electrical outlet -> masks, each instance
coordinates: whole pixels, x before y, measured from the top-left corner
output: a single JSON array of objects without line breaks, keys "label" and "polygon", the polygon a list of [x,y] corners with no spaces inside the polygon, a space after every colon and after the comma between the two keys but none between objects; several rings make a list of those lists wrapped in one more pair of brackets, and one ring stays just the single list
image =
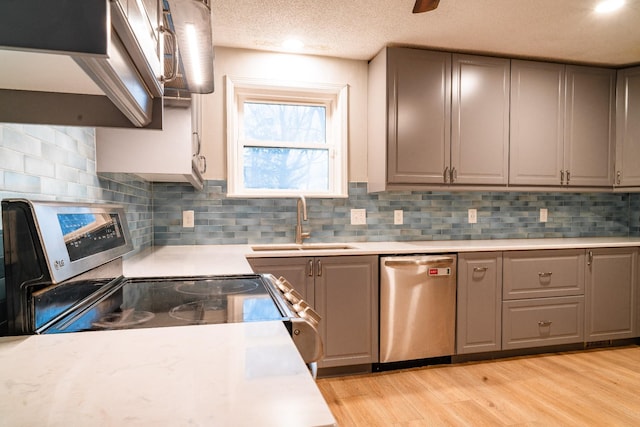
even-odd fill
[{"label": "electrical outlet", "polygon": [[351,209],[351,224],[354,225],[362,225],[366,224],[366,209]]},{"label": "electrical outlet", "polygon": [[403,224],[403,210],[394,210],[394,223],[395,225],[399,225]]},{"label": "electrical outlet", "polygon": [[185,210],[187,211],[183,211],[182,223],[184,228],[193,228],[194,226],[194,211],[192,210]]},{"label": "electrical outlet", "polygon": [[544,208],[541,208],[539,213],[540,221],[541,222],[547,222],[548,218],[548,209]]},{"label": "electrical outlet", "polygon": [[469,209],[468,212],[468,223],[474,224],[472,223],[477,223],[477,210],[475,209]]}]

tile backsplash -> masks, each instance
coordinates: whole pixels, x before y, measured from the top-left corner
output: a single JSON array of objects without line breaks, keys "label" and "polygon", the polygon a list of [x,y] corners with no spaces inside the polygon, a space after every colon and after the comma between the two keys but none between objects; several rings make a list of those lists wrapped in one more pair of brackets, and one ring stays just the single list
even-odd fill
[{"label": "tile backsplash", "polygon": [[[350,183],[348,199],[307,199],[308,219],[303,228],[312,232],[310,242],[431,240],[618,236],[639,235],[640,200],[637,194],[621,193],[459,192],[438,192],[410,191],[367,194],[366,183]],[[203,191],[197,193],[189,185],[156,183],[153,190],[154,245],[233,244],[278,242],[285,243],[294,241],[296,220],[296,202],[295,198],[285,199],[227,198],[225,181],[207,181]],[[367,210],[367,225],[350,225],[350,211],[354,208]],[[195,228],[183,228],[181,224],[183,210],[195,210]],[[396,209],[403,210],[404,225],[393,225],[393,214]],[[471,208],[477,209],[478,223],[472,224],[467,223],[467,210]],[[539,208],[548,208],[548,220],[545,224],[539,221]]]},{"label": "tile backsplash", "polygon": [[[86,202],[114,202],[124,205],[136,251],[154,245],[242,244],[248,243],[294,242],[296,220],[296,199],[228,198],[225,181],[206,181],[204,191],[196,191],[189,184],[150,183],[130,174],[96,174],[95,129],[83,128],[0,123],[0,199],[15,197],[35,199]],[[350,183],[348,198],[307,200],[309,220],[303,226],[312,233],[310,242],[334,242],[522,238],[608,236],[640,236],[640,193],[452,192],[407,191],[367,194],[366,183]],[[2,247],[2,230],[0,225],[0,325],[4,317],[4,263]],[[350,225],[350,209],[366,209],[367,225]],[[182,210],[195,210],[195,228],[182,228]],[[403,210],[404,225],[393,225],[393,210]],[[477,209],[478,223],[467,224],[467,210],[471,208]],[[548,222],[539,221],[539,208],[548,208]]]},{"label": "tile backsplash", "polygon": [[[65,127],[0,123],[0,199],[11,198],[83,202],[116,202],[125,206],[134,246],[137,250],[151,245],[153,236],[151,204],[153,185],[133,175],[125,174],[97,174],[95,158],[95,132],[93,128]],[[5,306],[2,302],[5,298],[4,254],[2,244],[2,226],[0,221],[0,330],[5,317]]]}]

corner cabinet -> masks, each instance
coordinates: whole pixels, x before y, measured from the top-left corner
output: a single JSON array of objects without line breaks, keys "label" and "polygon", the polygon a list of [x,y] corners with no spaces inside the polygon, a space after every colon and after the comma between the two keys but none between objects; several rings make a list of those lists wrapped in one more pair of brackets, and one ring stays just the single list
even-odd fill
[{"label": "corner cabinet", "polygon": [[501,350],[502,310],[502,253],[486,252],[488,253],[459,253],[458,258],[458,269],[457,273],[458,281],[457,312],[456,354],[467,354]]},{"label": "corner cabinet", "polygon": [[376,363],[378,359],[378,256],[328,256],[323,257],[252,258],[248,261],[256,273],[270,273],[277,277],[283,276],[294,286],[322,317],[319,327],[324,346],[324,357],[318,364],[318,368],[325,368]]},{"label": "corner cabinet", "polygon": [[586,290],[586,342],[603,340],[632,338],[638,336],[636,315],[637,285],[637,274],[638,252],[637,248],[611,248],[607,249],[595,249],[587,251]]},{"label": "corner cabinet", "polygon": [[478,185],[506,185],[508,164],[509,94],[509,73],[510,61],[506,59],[454,54],[407,48],[385,48],[369,63],[368,153],[369,191],[382,191],[387,189],[457,184]]},{"label": "corner cabinet", "polygon": [[510,171],[509,183],[513,185],[564,186],[612,186],[614,165],[614,131],[615,71],[607,69],[518,60],[513,60],[511,71],[511,94]]},{"label": "corner cabinet", "polygon": [[616,118],[617,122],[616,145],[616,172],[615,185],[619,187],[640,186],[640,119],[640,67],[637,67],[618,71],[617,80],[617,101]]}]

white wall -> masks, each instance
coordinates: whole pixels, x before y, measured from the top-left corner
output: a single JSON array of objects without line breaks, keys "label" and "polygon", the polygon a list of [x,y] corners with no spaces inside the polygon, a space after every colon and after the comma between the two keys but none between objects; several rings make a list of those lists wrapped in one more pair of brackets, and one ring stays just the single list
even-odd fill
[{"label": "white wall", "polygon": [[226,124],[224,76],[267,79],[272,79],[278,81],[349,84],[349,182],[362,182],[367,180],[367,77],[368,69],[366,61],[360,61],[326,57],[294,55],[229,48],[216,47],[214,67],[215,77],[215,93],[203,96],[203,150],[207,158],[208,168],[204,179],[226,180]]}]

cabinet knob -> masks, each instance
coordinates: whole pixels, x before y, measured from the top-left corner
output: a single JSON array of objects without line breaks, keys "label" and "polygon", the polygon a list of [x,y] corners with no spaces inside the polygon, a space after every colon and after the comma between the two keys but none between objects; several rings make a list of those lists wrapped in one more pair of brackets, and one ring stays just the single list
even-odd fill
[{"label": "cabinet knob", "polygon": [[488,267],[474,267],[473,270],[474,274],[476,272],[480,273],[482,272],[486,272],[488,269]]},{"label": "cabinet knob", "polygon": [[449,166],[445,167],[443,174],[443,177],[444,183],[448,183],[449,177],[450,177],[449,170]]},{"label": "cabinet knob", "polygon": [[616,176],[616,184],[620,185],[621,183],[621,171],[617,171]]},{"label": "cabinet knob", "polygon": [[560,171],[561,181],[561,185],[565,184],[564,183],[565,177],[565,171],[563,170]]},{"label": "cabinet knob", "polygon": [[552,321],[548,320],[544,320],[542,321],[538,321],[538,326],[541,327],[550,327],[552,323]]},{"label": "cabinet knob", "polygon": [[309,270],[308,271],[308,276],[311,277],[314,275],[314,264],[313,260],[309,260],[308,263]]},{"label": "cabinet knob", "polygon": [[545,278],[550,277],[552,276],[552,272],[538,272],[539,277],[541,278]]}]

